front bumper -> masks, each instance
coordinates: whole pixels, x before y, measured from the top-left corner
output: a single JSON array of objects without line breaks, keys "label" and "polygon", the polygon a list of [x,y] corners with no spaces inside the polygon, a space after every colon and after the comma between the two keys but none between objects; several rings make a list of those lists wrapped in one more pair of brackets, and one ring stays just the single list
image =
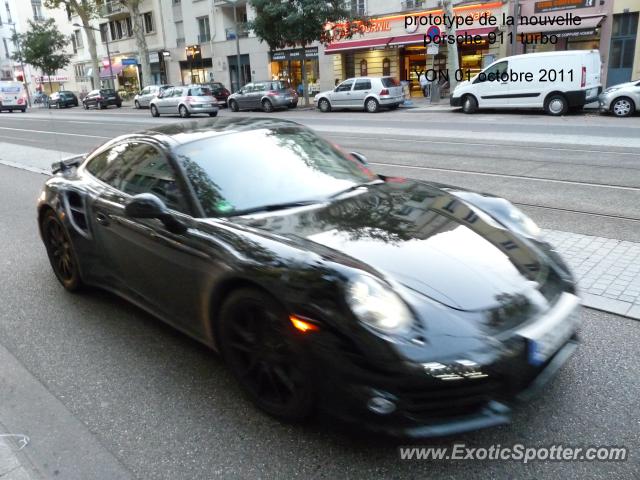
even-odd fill
[{"label": "front bumper", "polygon": [[[520,330],[503,342],[491,360],[474,371],[461,366],[457,378],[441,378],[425,372],[426,364],[406,364],[398,370],[386,374],[366,367],[364,361],[353,362],[352,357],[346,357],[335,351],[329,352],[317,361],[323,366],[324,385],[321,405],[332,415],[371,431],[404,438],[420,438],[444,436],[509,423],[513,406],[520,401],[527,401],[538,393],[568,359],[577,346],[577,333],[572,327],[555,351],[541,362],[532,363],[530,340],[519,335]],[[394,410],[382,413],[371,408],[372,398],[394,405]],[[562,313],[576,314],[576,307]],[[528,324],[528,332],[539,323]],[[461,361],[447,362],[452,365]],[[539,322],[548,321],[547,316]]]}]

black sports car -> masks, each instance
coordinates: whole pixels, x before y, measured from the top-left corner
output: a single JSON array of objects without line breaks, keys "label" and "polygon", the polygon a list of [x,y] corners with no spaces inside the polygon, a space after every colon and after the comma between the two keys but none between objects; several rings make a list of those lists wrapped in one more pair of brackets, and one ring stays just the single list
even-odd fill
[{"label": "black sports car", "polygon": [[116,138],[87,155],[54,164],[54,176],[47,181],[38,202],[38,224],[53,270],[64,288],[73,291],[90,284],[115,292],[221,353],[244,390],[261,409],[283,419],[300,420],[319,407],[371,429],[404,436],[435,436],[506,423],[513,400],[531,395],[555,372],[575,348],[579,301],[572,276],[558,255],[541,239],[534,223],[506,200],[445,185],[376,175],[359,154],[347,154],[299,124],[279,120],[223,118],[167,125]]}]

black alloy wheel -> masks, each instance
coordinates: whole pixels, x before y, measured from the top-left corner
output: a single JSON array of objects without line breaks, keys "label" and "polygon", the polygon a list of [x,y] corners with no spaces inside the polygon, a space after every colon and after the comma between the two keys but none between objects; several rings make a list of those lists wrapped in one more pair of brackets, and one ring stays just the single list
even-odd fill
[{"label": "black alloy wheel", "polygon": [[82,286],[77,260],[71,241],[64,227],[53,211],[48,211],[44,216],[42,220],[41,229],[45,245],[50,262],[56,276],[65,289],[69,291],[78,291]]},{"label": "black alloy wheel", "polygon": [[301,421],[312,413],[314,402],[314,392],[311,371],[308,358],[303,349],[300,335],[306,335],[296,331],[289,322],[287,315],[277,302],[268,295],[256,289],[241,289],[231,294],[222,307],[220,314],[220,347],[224,358],[242,387],[256,405],[269,414],[287,421]]}]

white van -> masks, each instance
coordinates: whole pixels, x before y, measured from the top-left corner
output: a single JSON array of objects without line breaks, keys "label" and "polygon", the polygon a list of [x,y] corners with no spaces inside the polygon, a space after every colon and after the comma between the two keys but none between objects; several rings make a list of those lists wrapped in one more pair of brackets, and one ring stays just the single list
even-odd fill
[{"label": "white van", "polygon": [[602,90],[600,79],[601,71],[600,53],[596,50],[575,50],[571,51],[546,52],[518,55],[503,58],[493,63],[468,81],[460,82],[451,95],[449,103],[453,106],[462,106],[464,113],[472,113],[481,108],[510,109],[544,109],[549,115],[564,115],[570,110],[579,110],[586,104],[596,101]]},{"label": "white van", "polygon": [[9,111],[18,110],[25,112],[27,108],[27,98],[24,86],[21,82],[9,81],[0,81],[0,111],[7,110]]}]

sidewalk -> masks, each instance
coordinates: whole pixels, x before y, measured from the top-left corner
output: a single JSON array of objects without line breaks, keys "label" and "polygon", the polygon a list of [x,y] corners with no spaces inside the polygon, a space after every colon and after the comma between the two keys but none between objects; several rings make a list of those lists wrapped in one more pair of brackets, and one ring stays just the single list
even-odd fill
[{"label": "sidewalk", "polygon": [[23,465],[19,457],[19,452],[28,445],[28,438],[20,435],[14,436],[3,433],[4,429],[0,429],[0,480],[32,480],[38,477],[32,475]]}]

